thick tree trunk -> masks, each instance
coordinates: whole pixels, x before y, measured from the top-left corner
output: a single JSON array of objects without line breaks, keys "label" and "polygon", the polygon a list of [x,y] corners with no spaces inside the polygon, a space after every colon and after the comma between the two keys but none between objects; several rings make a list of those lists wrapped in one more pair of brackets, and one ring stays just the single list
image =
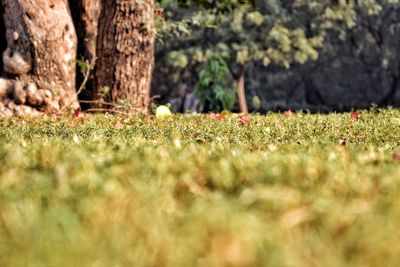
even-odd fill
[{"label": "thick tree trunk", "polygon": [[[79,87],[83,81],[89,81],[83,97],[90,102],[106,101],[114,103],[114,107],[124,106],[131,113],[147,113],[150,99],[150,89],[153,67],[154,35],[153,15],[153,0],[133,1],[127,0],[0,0],[1,6],[5,11],[3,15],[4,23],[0,23],[0,48],[4,51],[0,69],[3,78],[0,78],[0,114],[51,113],[68,107],[75,109],[79,107],[76,94],[76,76]],[[78,44],[75,26],[78,30],[79,50],[78,59],[85,61],[89,67],[96,67],[90,75],[76,75],[77,48]],[[73,10],[74,27],[69,9],[68,2]],[[6,43],[1,39],[6,34]],[[107,95],[105,88],[111,89]]]},{"label": "thick tree trunk", "polygon": [[77,41],[75,30],[70,14],[67,0],[2,0],[2,4],[5,11],[3,17],[5,22],[7,46],[2,56],[4,79],[0,77],[0,113],[7,114],[15,114],[36,113],[40,111],[52,113],[64,108],[77,109],[78,105],[75,92],[75,76]]},{"label": "thick tree trunk", "polygon": [[153,68],[154,38],[155,40],[154,27],[154,21],[153,0],[134,1],[130,0],[103,0],[102,10],[99,21],[99,27],[97,47],[97,61],[95,71],[95,93],[97,98],[101,98],[111,102],[118,106],[123,106],[128,107],[130,113],[140,113],[147,114],[150,100],[150,90]]}]

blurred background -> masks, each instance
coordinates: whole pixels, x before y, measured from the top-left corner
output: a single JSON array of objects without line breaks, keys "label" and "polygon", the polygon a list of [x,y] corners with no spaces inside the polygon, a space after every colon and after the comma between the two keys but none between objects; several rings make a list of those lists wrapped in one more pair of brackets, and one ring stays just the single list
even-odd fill
[{"label": "blurred background", "polygon": [[[306,110],[313,112],[347,111],[353,109],[375,106],[400,106],[400,82],[399,78],[400,48],[400,9],[398,5],[385,9],[376,16],[360,16],[355,25],[343,30],[331,30],[324,37],[324,44],[318,48],[318,59],[292,60],[289,68],[283,64],[263,64],[262,60],[247,60],[244,69],[246,96],[249,110],[258,112],[290,110]],[[271,6],[265,6],[264,2],[275,2],[273,1],[258,1],[257,12],[243,11],[245,15],[237,13],[226,15],[226,22],[217,27],[190,27],[190,34],[177,35],[173,34],[161,36],[157,44],[152,94],[156,103],[171,103],[174,112],[201,111],[208,111],[203,102],[198,93],[194,93],[201,79],[201,73],[207,66],[206,58],[211,58],[205,55],[216,54],[216,47],[221,48],[217,51],[226,51],[242,49],[244,44],[248,47],[259,43],[261,21],[257,24],[257,15],[262,14],[267,21],[274,14],[267,14],[262,9],[271,10]],[[183,8],[170,4],[166,4],[161,15],[170,20],[181,21],[188,17],[197,15],[199,10],[191,7]],[[231,72],[226,71],[224,86],[235,88],[235,68],[237,64],[231,64],[229,55],[224,57],[224,52],[218,52],[226,61]],[[307,38],[312,35],[308,21],[291,20],[291,24],[294,29],[297,23],[306,33]],[[238,102],[236,98],[232,110],[239,111]],[[239,61],[236,52],[235,63]],[[278,10],[280,17],[283,10]]]}]

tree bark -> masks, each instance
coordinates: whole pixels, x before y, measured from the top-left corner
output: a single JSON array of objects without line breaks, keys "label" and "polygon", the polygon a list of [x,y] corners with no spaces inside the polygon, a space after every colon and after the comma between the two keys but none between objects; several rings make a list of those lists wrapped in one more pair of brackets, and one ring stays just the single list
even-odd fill
[{"label": "tree bark", "polygon": [[95,95],[97,99],[102,99],[113,103],[117,106],[123,106],[127,107],[130,113],[138,113],[147,114],[150,100],[150,91],[154,61],[154,42],[155,38],[154,29],[154,4],[153,0],[134,1],[128,0],[103,0],[102,9],[99,21],[99,28],[97,46],[97,59],[95,71]]},{"label": "tree bark", "polygon": [[77,109],[78,105],[75,92],[75,75],[76,61],[77,39],[68,4],[66,0],[3,0],[2,4],[5,12],[3,16],[5,25],[7,46],[2,56],[4,79],[0,77],[0,108],[4,113],[18,115],[42,112],[54,113],[64,108]]},{"label": "tree bark", "polygon": [[[1,5],[0,12],[4,9],[4,24],[0,24],[0,46],[4,52],[0,70],[2,74],[0,81],[0,114],[14,115],[45,112],[54,113],[66,108],[79,109],[76,91],[76,84],[81,85],[82,81],[88,81],[88,90],[84,91],[87,102],[107,101],[114,103],[114,108],[124,106],[131,113],[140,113],[147,114],[150,100],[150,90],[153,68],[154,38],[154,0],[135,1],[126,0],[0,0]],[[87,63],[89,67],[94,69],[91,75],[75,75],[80,72],[76,68],[77,57]],[[73,20],[70,12],[69,5],[73,10]],[[78,28],[78,37],[74,29]],[[6,43],[1,39],[5,35]],[[103,88],[110,88],[109,93]],[[78,43],[80,51],[77,55]]]}]

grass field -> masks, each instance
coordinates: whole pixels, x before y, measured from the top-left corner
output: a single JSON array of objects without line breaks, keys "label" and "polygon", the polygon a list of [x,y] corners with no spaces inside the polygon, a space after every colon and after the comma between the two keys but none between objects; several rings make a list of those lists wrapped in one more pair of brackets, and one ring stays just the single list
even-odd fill
[{"label": "grass field", "polygon": [[117,116],[84,116],[73,120],[69,117],[58,119],[0,119],[0,266],[81,266],[100,267],[129,266],[212,267],[216,266],[331,267],[400,266],[400,154],[400,111],[396,109],[361,111],[358,118],[348,113],[325,115],[293,114],[269,114],[265,116],[251,116],[251,121],[240,121],[236,115],[227,116],[222,120],[205,115],[182,115],[162,120],[134,117],[121,119]]}]

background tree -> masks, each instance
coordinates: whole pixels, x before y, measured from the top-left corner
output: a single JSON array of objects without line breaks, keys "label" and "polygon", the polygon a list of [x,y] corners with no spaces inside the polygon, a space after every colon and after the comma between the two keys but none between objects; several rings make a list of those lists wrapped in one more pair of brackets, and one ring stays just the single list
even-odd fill
[{"label": "background tree", "polygon": [[[232,77],[237,81],[240,110],[246,114],[247,110],[246,99],[244,95],[245,73],[246,66],[251,62],[261,61],[264,65],[275,65],[289,68],[293,64],[304,63],[318,58],[319,50],[323,45],[329,33],[333,33],[336,37],[343,38],[347,29],[354,27],[358,23],[361,16],[369,16],[379,13],[383,7],[397,3],[397,1],[276,1],[257,0],[253,1],[233,1],[180,1],[181,5],[191,8],[177,13],[175,3],[167,3],[166,10],[172,9],[171,13],[165,12],[171,19],[180,20],[185,19],[190,20],[194,27],[191,35],[182,42],[183,46],[177,44],[180,40],[172,38],[165,41],[165,46],[159,48],[172,51],[168,56],[172,65],[177,68],[187,68],[192,65],[196,69],[198,64],[204,62],[212,54],[217,54],[223,56],[230,67]],[[198,4],[198,8],[193,8],[194,3]]]}]

